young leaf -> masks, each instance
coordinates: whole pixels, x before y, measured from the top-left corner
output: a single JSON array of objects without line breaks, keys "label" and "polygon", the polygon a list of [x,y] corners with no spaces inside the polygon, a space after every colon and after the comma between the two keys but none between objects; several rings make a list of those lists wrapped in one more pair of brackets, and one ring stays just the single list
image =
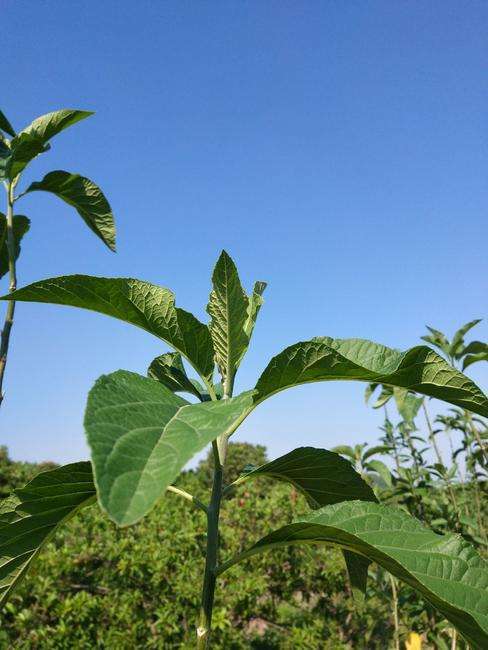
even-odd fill
[{"label": "young leaf", "polygon": [[110,205],[99,187],[89,179],[77,174],[73,174],[59,170],[48,173],[40,182],[33,182],[25,192],[42,191],[51,192],[76,209],[79,214],[88,226],[111,250],[115,252],[115,223]]},{"label": "young leaf", "polygon": [[232,399],[194,404],[190,404],[157,381],[126,371],[119,371],[109,375],[100,377],[89,394],[85,417],[85,428],[92,453],[95,479],[100,504],[117,524],[124,526],[135,523],[151,509],[190,459],[218,436],[232,433],[253,407],[251,391]]},{"label": "young leaf", "polygon": [[423,403],[424,398],[415,396],[407,390],[400,388],[394,388],[393,391],[398,411],[405,422],[412,423],[417,415],[419,410]]},{"label": "young leaf", "polygon": [[148,376],[160,382],[174,392],[184,392],[192,394],[202,401],[202,395],[196,386],[188,377],[185,370],[180,353],[177,352],[173,353],[166,353],[155,358],[151,363],[148,369]]},{"label": "young leaf", "polygon": [[101,278],[92,276],[74,275],[49,279],[35,283],[1,298],[32,302],[40,302],[73,306],[87,309],[111,316],[142,328],[171,345],[183,355],[204,378],[210,380],[214,371],[212,341],[207,327],[201,323],[191,314],[175,306],[174,294],[168,289],[142,281],[128,278]]},{"label": "young leaf", "polygon": [[258,380],[255,399],[259,402],[280,391],[293,386],[314,381],[341,380],[353,380],[380,383],[403,388],[440,399],[483,416],[488,417],[488,399],[480,389],[467,377],[455,369],[429,347],[419,346],[403,352],[361,339],[333,339],[329,337],[322,337],[291,346],[272,359]]},{"label": "young leaf", "polygon": [[23,488],[16,490],[14,495],[3,500],[0,505],[0,607],[4,604],[9,595],[25,574],[35,558],[60,525],[65,522],[81,509],[94,502],[95,494],[91,465],[88,461],[71,464],[41,473]]},{"label": "young leaf", "polygon": [[464,341],[464,337],[467,332],[479,323],[483,319],[476,319],[467,323],[457,330],[452,340],[450,348],[449,353],[451,357],[458,358],[459,353],[463,352],[462,348]]},{"label": "young leaf", "polygon": [[481,361],[488,361],[488,345],[485,352],[480,352],[476,354],[470,354],[465,356],[463,360],[463,371],[468,367],[474,363]]},{"label": "young leaf", "polygon": [[[311,508],[315,509],[327,505],[349,500],[377,501],[375,494],[371,488],[354,469],[350,463],[339,455],[328,450],[309,447],[301,447],[277,459],[259,467],[238,478],[232,485],[236,485],[259,476],[268,476],[282,482],[287,482],[291,484],[304,494]],[[344,554],[345,561],[353,592],[356,599],[361,599],[366,587],[369,561],[346,550]]]},{"label": "young leaf", "polygon": [[[2,213],[0,213],[0,279],[8,272],[9,266],[9,258],[7,246],[7,223],[6,216]],[[15,244],[15,259],[17,259],[20,253],[21,248],[20,245],[21,240],[30,228],[30,220],[26,217],[22,215],[14,215],[13,220],[13,228]]]},{"label": "young leaf", "polygon": [[252,295],[249,297],[248,314],[247,319],[244,325],[244,330],[250,340],[257,318],[258,314],[264,301],[262,295],[267,286],[267,282],[257,281],[254,286]]},{"label": "young leaf", "polygon": [[45,143],[54,136],[70,126],[92,115],[93,111],[86,111],[74,109],[62,109],[48,113],[37,118],[28,126],[19,133],[19,136],[25,133],[32,135],[39,139]]},{"label": "young leaf", "polygon": [[213,288],[207,308],[207,312],[212,317],[209,326],[215,352],[215,359],[224,382],[230,390],[232,387],[235,373],[249,343],[249,338],[244,329],[246,323],[249,300],[241,285],[236,266],[233,261],[226,252],[222,251],[214,270],[212,278]]},{"label": "young leaf", "polygon": [[488,563],[480,557],[474,548],[456,534],[439,535],[426,528],[417,520],[402,510],[370,502],[354,501],[327,506],[306,515],[264,537],[253,546],[221,566],[218,572],[221,573],[234,564],[260,552],[291,544],[316,543],[330,543],[354,551],[377,563],[393,575],[410,585],[435,607],[463,634],[474,649],[481,650],[488,646]]},{"label": "young leaf", "polygon": [[4,113],[0,110],[0,130],[4,131],[4,132],[13,137],[15,137],[15,131],[6,117]]}]

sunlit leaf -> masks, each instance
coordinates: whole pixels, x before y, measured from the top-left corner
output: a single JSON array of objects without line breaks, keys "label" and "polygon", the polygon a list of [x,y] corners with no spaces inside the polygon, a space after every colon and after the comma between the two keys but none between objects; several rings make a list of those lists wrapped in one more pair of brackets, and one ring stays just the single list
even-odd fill
[{"label": "sunlit leaf", "polygon": [[260,401],[280,391],[293,386],[311,382],[334,380],[355,380],[385,384],[403,388],[439,399],[461,407],[483,416],[488,416],[488,399],[480,389],[467,377],[455,369],[429,347],[419,346],[403,352],[361,339],[333,339],[329,337],[322,337],[305,342],[301,342],[291,346],[272,359],[260,377],[256,386],[256,400]]},{"label": "sunlit leaf", "polygon": [[267,550],[292,544],[327,543],[356,552],[373,561],[416,590],[435,607],[463,634],[475,650],[482,650],[488,646],[488,564],[473,548],[458,535],[438,535],[402,510],[365,501],[354,501],[327,506],[301,517],[263,538],[252,547],[221,566],[219,574],[237,562]]},{"label": "sunlit leaf", "polygon": [[225,384],[229,383],[229,390],[231,390],[235,373],[249,343],[249,338],[244,329],[246,323],[249,300],[242,287],[235,264],[226,252],[222,251],[214,270],[212,278],[213,286],[207,309],[211,319],[209,326],[215,352],[215,359]]},{"label": "sunlit leaf", "polygon": [[119,371],[109,375],[100,377],[89,394],[85,417],[85,428],[92,453],[95,479],[100,504],[117,524],[124,526],[135,523],[150,510],[192,457],[220,435],[230,435],[252,408],[252,391],[232,399],[190,404],[160,383],[128,371]]},{"label": "sunlit leaf", "polygon": [[264,301],[262,297],[267,285],[267,282],[257,281],[254,286],[252,295],[249,297],[248,316],[244,326],[244,330],[249,338],[252,335],[258,314]]},{"label": "sunlit leaf", "polygon": [[48,113],[37,118],[20,132],[19,136],[25,133],[34,136],[44,142],[46,142],[65,129],[86,118],[92,115],[94,112],[75,109],[62,109]]},{"label": "sunlit leaf", "polygon": [[34,283],[2,298],[31,302],[39,302],[73,306],[87,309],[111,316],[139,327],[147,331],[170,344],[185,357],[202,376],[210,380],[214,369],[212,341],[207,327],[201,323],[191,314],[175,306],[175,296],[169,289],[138,280],[127,278],[101,278],[92,276],[75,275],[49,279]]}]

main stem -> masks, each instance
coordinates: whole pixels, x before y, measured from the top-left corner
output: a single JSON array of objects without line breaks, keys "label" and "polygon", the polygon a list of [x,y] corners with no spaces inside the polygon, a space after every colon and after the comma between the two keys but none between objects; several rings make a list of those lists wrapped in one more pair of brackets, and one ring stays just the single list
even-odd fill
[{"label": "main stem", "polygon": [[215,465],[211,498],[207,514],[207,535],[206,558],[202,592],[199,625],[197,631],[197,649],[202,650],[209,648],[211,625],[216,582],[216,572],[218,560],[219,536],[219,520],[223,481],[223,465],[220,458],[217,444],[214,444]]},{"label": "main stem", "polygon": [[[17,283],[15,259],[15,243],[13,227],[13,223],[14,189],[15,185],[12,181],[7,184],[7,204],[6,227],[9,276],[9,294],[16,290]],[[3,400],[3,383],[5,372],[11,331],[14,319],[15,305],[15,301],[8,301],[5,320],[0,339],[0,406]]]}]

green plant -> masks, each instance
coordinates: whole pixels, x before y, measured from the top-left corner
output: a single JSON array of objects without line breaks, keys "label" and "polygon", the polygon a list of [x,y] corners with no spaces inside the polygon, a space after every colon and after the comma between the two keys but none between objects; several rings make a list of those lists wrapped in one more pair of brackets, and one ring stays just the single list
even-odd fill
[{"label": "green plant", "polygon": [[[270,361],[252,390],[233,397],[235,375],[248,346],[262,302],[264,283],[257,283],[250,297],[244,292],[233,260],[223,251],[215,267],[208,311],[211,317],[208,327],[175,305],[174,296],[168,289],[133,279],[69,276],[37,282],[4,298],[8,299],[71,305],[110,315],[142,328],[170,344],[177,352],[167,353],[151,364],[148,378],[123,370],[101,377],[89,393],[84,424],[92,454],[92,463],[76,463],[41,474],[2,505],[0,534],[5,541],[2,566],[4,600],[58,526],[97,497],[101,507],[119,527],[134,524],[150,512],[167,490],[177,493],[205,514],[207,520],[205,558],[197,647],[209,647],[216,583],[230,568],[251,556],[289,545],[333,544],[342,550],[355,596],[365,592],[369,564],[372,560],[415,589],[458,629],[475,648],[483,648],[488,640],[488,597],[482,591],[488,582],[487,564],[464,539],[450,534],[438,535],[401,509],[379,504],[369,484],[338,454],[323,449],[300,448],[248,472],[229,485],[223,483],[229,440],[247,416],[262,402],[281,390],[313,381],[352,380],[383,384],[438,398],[484,417],[488,416],[488,399],[479,388],[430,348],[420,345],[403,353],[365,340],[320,337],[290,346]],[[267,535],[254,545],[221,562],[220,517],[225,501],[239,485],[263,476],[290,484],[304,495],[312,511]],[[187,462],[211,442],[214,460],[212,491],[208,502],[173,484]],[[199,382],[188,377],[183,358],[199,376]],[[178,393],[187,392],[200,402],[184,400]],[[215,384],[215,364],[219,370],[221,382]]]},{"label": "green plant", "polygon": [[[6,191],[6,214],[0,213],[0,278],[8,274],[9,278],[9,293],[15,292],[17,285],[16,261],[20,253],[20,242],[30,227],[30,220],[24,215],[14,214],[14,206],[24,196],[35,191],[44,191],[52,193],[76,209],[79,214],[88,226],[111,250],[115,250],[115,227],[111,208],[99,187],[89,179],[79,175],[59,170],[48,173],[41,181],[32,183],[22,192],[15,194],[23,172],[33,159],[50,149],[50,140],[65,129],[90,116],[92,112],[73,109],[63,109],[40,116],[17,134],[4,114],[0,110],[0,179],[3,183]],[[7,307],[6,315],[0,338],[0,405],[3,399],[3,385],[12,326],[14,321],[15,301],[10,301]]]}]

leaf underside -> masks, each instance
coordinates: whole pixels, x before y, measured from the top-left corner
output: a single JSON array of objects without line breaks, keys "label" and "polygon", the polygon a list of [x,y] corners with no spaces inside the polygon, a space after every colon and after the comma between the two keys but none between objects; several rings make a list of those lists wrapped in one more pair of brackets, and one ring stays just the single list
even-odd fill
[{"label": "leaf underside", "polygon": [[438,535],[402,510],[373,503],[353,501],[323,507],[264,537],[249,549],[224,565],[222,571],[236,563],[263,551],[291,544],[316,543],[329,543],[360,554],[375,562],[419,592],[453,624],[477,650],[482,650],[488,646],[488,564],[473,548],[457,534]]},{"label": "leaf underside", "polygon": [[52,193],[76,209],[89,228],[113,251],[115,251],[115,226],[113,214],[110,205],[100,188],[92,181],[78,174],[74,174],[60,170],[48,173],[41,181],[32,183],[25,192],[44,191]]},{"label": "leaf underside", "polygon": [[60,525],[74,515],[80,509],[95,502],[95,489],[90,461],[71,464],[41,473],[23,488],[16,490],[14,495],[0,502],[0,606],[2,606],[27,571],[32,561]]},{"label": "leaf underside", "polygon": [[[283,456],[257,468],[237,479],[236,484],[261,476],[267,476],[293,485],[304,494],[311,508],[316,509],[323,506],[351,500],[378,502],[372,489],[355,470],[352,465],[338,454],[327,450],[310,447],[300,447]],[[345,549],[343,553],[353,592],[356,598],[361,599],[366,587],[366,583],[370,561]]]},{"label": "leaf underside", "polygon": [[435,352],[426,346],[418,346],[403,352],[362,339],[333,339],[329,337],[320,337],[310,341],[298,343],[289,347],[272,359],[260,377],[256,386],[256,401],[261,401],[277,392],[293,386],[309,382],[333,380],[355,380],[385,384],[402,388],[440,399],[488,418],[488,399],[475,383],[454,368]]},{"label": "leaf underside", "polygon": [[133,524],[145,515],[154,505],[192,457],[220,435],[230,433],[252,408],[252,392],[244,393],[238,397],[227,400],[190,404],[163,385],[151,379],[126,371],[120,371],[99,378],[89,394],[85,418],[85,428],[92,453],[94,472],[100,504],[118,525],[124,526]]},{"label": "leaf underside", "polygon": [[214,368],[212,342],[207,327],[201,323],[191,314],[175,306],[174,294],[168,289],[150,283],[128,278],[104,278],[80,275],[74,275],[44,280],[30,285],[4,297],[20,301],[37,302],[74,306],[98,312],[132,324],[147,331],[171,345],[183,355],[204,378],[211,379]]}]

